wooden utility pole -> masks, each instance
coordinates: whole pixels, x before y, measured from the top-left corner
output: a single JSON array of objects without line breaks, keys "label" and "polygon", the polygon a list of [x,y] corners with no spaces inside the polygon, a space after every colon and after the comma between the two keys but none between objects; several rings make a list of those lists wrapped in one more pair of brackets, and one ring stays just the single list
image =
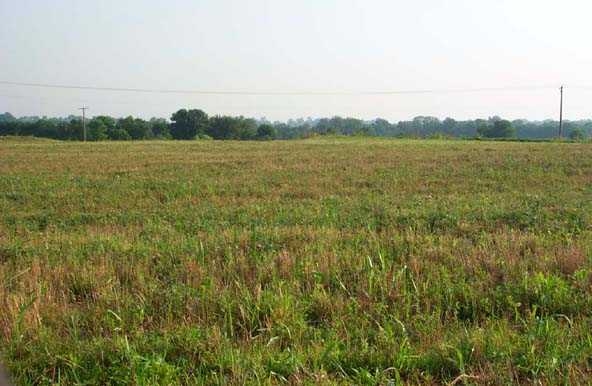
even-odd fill
[{"label": "wooden utility pole", "polygon": [[80,110],[82,110],[82,115],[83,133],[83,139],[85,143],[87,139],[86,125],[85,120],[85,111],[89,108],[85,106],[81,107]]},{"label": "wooden utility pole", "polygon": [[559,136],[560,140],[562,138],[563,120],[563,91],[564,87],[562,85],[560,88],[560,108],[559,127]]}]

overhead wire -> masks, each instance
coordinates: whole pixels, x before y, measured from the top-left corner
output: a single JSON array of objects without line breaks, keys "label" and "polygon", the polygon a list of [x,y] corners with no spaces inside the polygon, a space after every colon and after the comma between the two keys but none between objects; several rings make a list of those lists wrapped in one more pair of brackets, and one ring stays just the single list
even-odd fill
[{"label": "overhead wire", "polygon": [[546,85],[493,87],[463,88],[408,89],[396,90],[378,90],[344,91],[336,90],[322,91],[290,90],[286,91],[252,90],[211,90],[189,89],[133,88],[58,84],[42,83],[20,82],[0,80],[0,84],[5,85],[30,87],[60,89],[86,90],[91,91],[144,93],[174,94],[217,95],[270,96],[326,96],[349,95],[353,96],[358,95],[391,95],[414,94],[436,94],[459,93],[493,92],[500,91],[522,91],[552,89],[558,88],[560,86]]}]

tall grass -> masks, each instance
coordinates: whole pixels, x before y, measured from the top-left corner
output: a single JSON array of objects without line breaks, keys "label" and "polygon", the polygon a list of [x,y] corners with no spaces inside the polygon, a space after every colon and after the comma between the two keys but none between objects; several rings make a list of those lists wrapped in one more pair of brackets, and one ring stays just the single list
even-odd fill
[{"label": "tall grass", "polygon": [[346,138],[261,143],[239,142],[149,142],[92,144],[26,141],[0,142],[0,351],[17,384],[297,384],[520,383],[571,384],[592,382],[592,148],[591,144],[395,140]]}]

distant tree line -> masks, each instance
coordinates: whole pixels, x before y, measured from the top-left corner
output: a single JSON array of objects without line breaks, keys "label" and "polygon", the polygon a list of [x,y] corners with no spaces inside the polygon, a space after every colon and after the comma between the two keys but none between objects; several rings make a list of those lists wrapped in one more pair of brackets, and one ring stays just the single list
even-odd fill
[{"label": "distant tree line", "polygon": [[[352,135],[398,137],[466,137],[542,139],[556,137],[558,132],[558,122],[552,120],[538,121],[518,120],[510,121],[495,117],[484,119],[457,121],[451,118],[441,120],[435,117],[419,116],[411,120],[394,123],[379,118],[371,121],[339,117],[315,119],[292,119],[285,122],[271,122],[264,119],[224,116],[208,116],[204,111],[197,109],[181,109],[171,115],[170,120],[158,118],[147,120],[132,117],[116,118],[108,116],[97,116],[86,120],[87,139],[92,141],[111,140],[172,139],[184,140],[199,139],[244,140],[263,140],[304,138],[320,135]],[[9,113],[0,114],[0,136],[31,136],[65,140],[83,140],[83,126],[81,117],[71,116],[65,118],[25,117],[16,118]],[[592,120],[564,121],[564,135],[575,140],[584,140],[592,135]]]}]

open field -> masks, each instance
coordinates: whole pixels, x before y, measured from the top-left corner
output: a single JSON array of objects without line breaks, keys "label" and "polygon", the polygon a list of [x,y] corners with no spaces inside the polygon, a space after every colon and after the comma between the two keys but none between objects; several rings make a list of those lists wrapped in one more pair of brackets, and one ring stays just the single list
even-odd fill
[{"label": "open field", "polygon": [[227,141],[78,143],[0,140],[0,351],[17,384],[189,384],[298,383],[315,384],[458,383],[592,383],[592,144],[388,140],[329,138],[297,141],[251,142]]}]

